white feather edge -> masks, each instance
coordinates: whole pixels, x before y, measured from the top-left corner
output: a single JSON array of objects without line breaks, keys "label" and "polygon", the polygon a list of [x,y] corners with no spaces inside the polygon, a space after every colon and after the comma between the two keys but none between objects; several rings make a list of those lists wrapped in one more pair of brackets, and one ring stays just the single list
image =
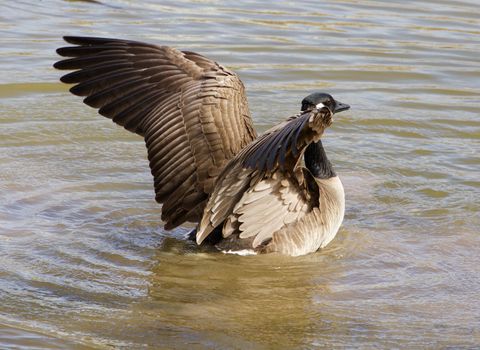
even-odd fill
[{"label": "white feather edge", "polygon": [[227,254],[233,254],[242,256],[257,255],[257,253],[252,250],[246,249],[242,249],[244,250],[231,250],[225,251],[227,250],[221,250],[222,253]]}]

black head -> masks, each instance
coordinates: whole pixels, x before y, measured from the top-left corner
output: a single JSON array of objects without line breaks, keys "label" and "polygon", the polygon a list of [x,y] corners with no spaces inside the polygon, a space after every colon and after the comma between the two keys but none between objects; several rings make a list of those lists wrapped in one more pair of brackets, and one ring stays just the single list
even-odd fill
[{"label": "black head", "polygon": [[302,104],[301,111],[303,112],[310,111],[314,109],[320,109],[325,107],[329,109],[332,114],[334,114],[345,110],[349,110],[350,106],[337,101],[329,94],[325,93],[316,92],[309,95],[302,100]]}]

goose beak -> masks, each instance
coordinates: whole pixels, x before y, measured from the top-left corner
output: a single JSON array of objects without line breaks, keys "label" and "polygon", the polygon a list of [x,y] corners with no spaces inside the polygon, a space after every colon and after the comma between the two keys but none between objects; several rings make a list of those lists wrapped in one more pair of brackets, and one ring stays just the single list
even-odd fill
[{"label": "goose beak", "polygon": [[334,114],[337,113],[347,110],[351,107],[347,104],[342,103],[338,101],[336,101],[335,109],[334,110]]}]

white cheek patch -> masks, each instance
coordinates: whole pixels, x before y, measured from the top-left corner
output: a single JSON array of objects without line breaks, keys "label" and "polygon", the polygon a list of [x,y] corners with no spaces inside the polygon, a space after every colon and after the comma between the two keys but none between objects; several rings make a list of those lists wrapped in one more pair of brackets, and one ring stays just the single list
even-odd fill
[{"label": "white cheek patch", "polygon": [[317,110],[318,109],[320,109],[326,106],[322,103],[320,103],[316,105]]}]

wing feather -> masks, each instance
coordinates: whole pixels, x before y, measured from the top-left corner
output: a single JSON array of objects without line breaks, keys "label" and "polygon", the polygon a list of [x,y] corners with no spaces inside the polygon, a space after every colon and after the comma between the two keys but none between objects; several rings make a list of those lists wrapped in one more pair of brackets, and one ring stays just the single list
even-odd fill
[{"label": "wing feather", "polygon": [[76,70],[61,77],[61,82],[77,84],[70,89],[73,94],[85,97],[84,102],[91,107],[98,108],[100,114],[111,119],[128,130],[144,136],[153,177],[157,201],[164,204],[161,217],[166,221],[165,228],[172,228],[186,221],[199,221],[209,193],[213,191],[214,181],[228,161],[257,137],[249,113],[243,84],[235,74],[211,60],[196,53],[133,41],[104,38],[76,37],[68,36],[63,39],[74,46],[59,48],[56,53],[67,58],[54,64],[57,69]]},{"label": "wing feather", "polygon": [[72,84],[75,83],[79,83],[88,79],[94,78],[100,75],[122,70],[123,69],[132,67],[132,62],[126,62],[120,59],[108,62],[103,62],[95,66],[90,67],[86,68],[82,68],[81,70],[72,72],[65,75],[60,78],[60,82]]}]

